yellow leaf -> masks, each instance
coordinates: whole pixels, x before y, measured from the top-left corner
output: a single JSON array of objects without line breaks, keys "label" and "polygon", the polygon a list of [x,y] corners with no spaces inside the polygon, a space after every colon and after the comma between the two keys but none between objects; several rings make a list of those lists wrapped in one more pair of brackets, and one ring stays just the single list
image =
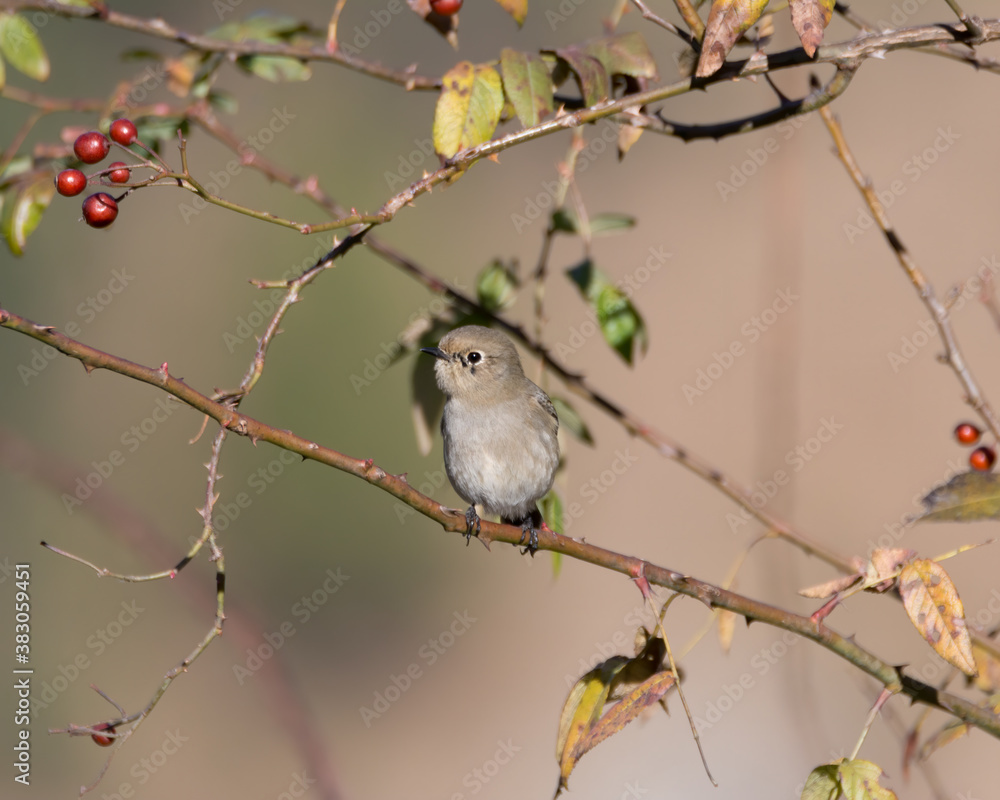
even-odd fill
[{"label": "yellow leaf", "polygon": [[513,17],[519,26],[523,25],[528,9],[528,0],[497,0],[500,6]]},{"label": "yellow leaf", "polygon": [[841,763],[838,768],[838,775],[842,791],[846,800],[898,800],[897,795],[889,789],[881,786],[879,782],[884,773],[879,766],[871,762],[862,760],[849,760]]},{"label": "yellow leaf", "polygon": [[899,578],[899,592],[910,620],[925,639],[940,656],[966,674],[972,676],[976,675],[976,668],[969,635],[964,616],[964,609],[956,588],[942,565],[927,559],[918,559],[902,568]]},{"label": "yellow leaf", "polygon": [[609,696],[613,677],[631,661],[626,656],[613,656],[580,678],[570,691],[560,716],[556,753],[560,766],[560,775],[557,793],[567,787],[567,781],[578,759],[575,752],[579,742],[587,736],[600,714]]},{"label": "yellow leaf", "polygon": [[443,77],[443,88],[437,103],[433,128],[434,150],[448,159],[461,150],[484,143],[491,138],[499,122],[504,103],[503,89],[499,73],[491,65],[474,65],[469,62],[460,62]]}]

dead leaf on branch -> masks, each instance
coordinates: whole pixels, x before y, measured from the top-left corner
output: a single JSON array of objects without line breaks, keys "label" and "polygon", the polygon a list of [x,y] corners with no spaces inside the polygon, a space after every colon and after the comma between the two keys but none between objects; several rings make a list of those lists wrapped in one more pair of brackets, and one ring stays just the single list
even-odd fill
[{"label": "dead leaf on branch", "polygon": [[835,0],[789,0],[789,7],[793,25],[807,54],[812,57],[823,39],[825,29],[831,18]]},{"label": "dead leaf on branch", "polygon": [[702,48],[695,76],[700,77],[707,77],[718,71],[736,42],[762,15],[769,0],[714,0],[710,11],[702,44]]},{"label": "dead leaf on branch", "polygon": [[950,577],[941,565],[928,559],[918,559],[902,568],[899,578],[899,591],[906,611],[913,624],[938,655],[967,675],[976,676],[976,667],[964,614],[964,609],[956,588]]},{"label": "dead leaf on branch", "polygon": [[[645,642],[640,652],[633,658],[617,655],[606,660],[580,678],[570,691],[560,716],[556,755],[560,766],[560,776],[556,796],[568,787],[568,778],[581,756],[623,728],[654,703],[660,702],[674,684],[673,674],[661,669],[666,650],[663,640],[642,630],[637,646]],[[605,714],[601,715],[605,704],[618,700]]]}]

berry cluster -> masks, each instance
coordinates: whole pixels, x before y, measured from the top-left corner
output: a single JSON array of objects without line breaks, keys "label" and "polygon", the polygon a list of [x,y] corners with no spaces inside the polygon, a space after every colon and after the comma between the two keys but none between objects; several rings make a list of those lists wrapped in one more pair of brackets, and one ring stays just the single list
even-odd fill
[{"label": "berry cluster", "polygon": [[[74,142],[73,150],[79,161],[85,164],[97,164],[105,158],[110,151],[112,142],[124,148],[137,142],[137,129],[132,121],[122,118],[111,123],[109,137],[98,131],[83,133]],[[103,228],[113,224],[118,214],[118,203],[122,198],[114,198],[103,191],[89,195],[83,202],[83,217],[87,224],[95,228]],[[69,168],[60,172],[55,180],[57,191],[63,196],[72,197],[81,193],[91,180],[79,169]],[[116,161],[97,175],[105,175],[112,184],[126,184],[129,180],[132,171],[125,162]]]},{"label": "berry cluster", "polygon": [[[969,463],[972,469],[983,472],[987,472],[991,470],[996,460],[996,453],[993,447],[982,445],[972,451],[969,456]],[[983,433],[975,424],[964,422],[956,426],[954,433],[955,439],[961,444],[967,446],[977,445]]]}]

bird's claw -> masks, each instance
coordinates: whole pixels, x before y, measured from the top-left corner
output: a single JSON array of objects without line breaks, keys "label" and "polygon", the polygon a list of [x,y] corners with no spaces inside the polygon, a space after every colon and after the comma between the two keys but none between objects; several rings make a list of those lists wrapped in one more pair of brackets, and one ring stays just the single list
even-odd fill
[{"label": "bird's claw", "polygon": [[519,545],[524,545],[526,536],[528,540],[527,544],[521,552],[522,555],[530,553],[533,558],[538,549],[538,535],[536,530],[532,527],[530,518],[522,523],[522,534],[519,540]]},{"label": "bird's claw", "polygon": [[468,508],[465,516],[467,525],[466,535],[467,547],[470,542],[473,535],[478,537],[481,531],[481,520],[473,505]]}]

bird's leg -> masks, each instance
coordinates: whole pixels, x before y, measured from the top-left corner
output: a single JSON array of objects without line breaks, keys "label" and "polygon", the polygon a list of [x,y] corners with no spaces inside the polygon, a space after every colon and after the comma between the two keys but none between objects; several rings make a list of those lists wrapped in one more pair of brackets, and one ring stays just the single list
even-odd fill
[{"label": "bird's leg", "polygon": [[478,537],[481,531],[481,520],[475,509],[475,505],[470,505],[465,516],[467,524],[466,539],[468,545],[473,535]]}]

